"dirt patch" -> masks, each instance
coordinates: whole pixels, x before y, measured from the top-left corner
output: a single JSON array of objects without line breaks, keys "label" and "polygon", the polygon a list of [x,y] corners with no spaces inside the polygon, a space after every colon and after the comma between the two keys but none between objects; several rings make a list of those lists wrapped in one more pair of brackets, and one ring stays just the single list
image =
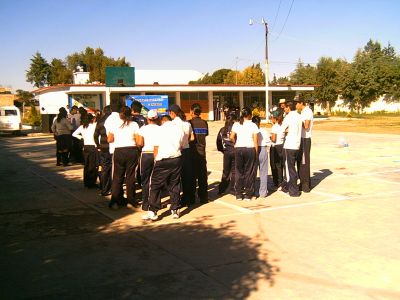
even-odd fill
[{"label": "dirt patch", "polygon": [[376,117],[372,116],[365,118],[338,118],[332,117],[327,120],[316,120],[314,123],[314,129],[318,130],[349,132],[376,133],[396,134],[400,134],[400,116]]}]

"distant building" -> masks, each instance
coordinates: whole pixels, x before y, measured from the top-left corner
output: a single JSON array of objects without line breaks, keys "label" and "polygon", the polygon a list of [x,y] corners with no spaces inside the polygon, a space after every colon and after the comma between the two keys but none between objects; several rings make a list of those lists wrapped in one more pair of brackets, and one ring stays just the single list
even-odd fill
[{"label": "distant building", "polygon": [[11,89],[11,88],[4,87],[0,87],[0,106],[10,106],[14,105],[14,101],[16,100],[16,95],[12,94]]},{"label": "distant building", "polygon": [[[39,102],[44,124],[56,114],[60,108],[78,104],[93,109],[101,109],[110,103],[111,99],[124,99],[128,95],[168,95],[169,104],[175,103],[181,106],[182,110],[188,114],[193,103],[199,103],[202,107],[202,118],[209,120],[218,120],[223,119],[223,108],[227,107],[240,109],[245,106],[258,109],[262,118],[266,117],[265,104],[266,86],[234,85],[188,85],[189,81],[197,80],[203,76],[200,72],[188,70],[135,70],[135,87],[120,86],[112,87],[107,87],[103,84],[81,84],[79,73],[87,79],[85,72],[75,72],[73,76],[76,80],[74,84],[64,84],[55,86],[45,87],[32,91]],[[270,85],[268,89],[269,95],[269,107],[278,103],[280,98],[292,99],[301,92],[314,90],[315,85]]]}]

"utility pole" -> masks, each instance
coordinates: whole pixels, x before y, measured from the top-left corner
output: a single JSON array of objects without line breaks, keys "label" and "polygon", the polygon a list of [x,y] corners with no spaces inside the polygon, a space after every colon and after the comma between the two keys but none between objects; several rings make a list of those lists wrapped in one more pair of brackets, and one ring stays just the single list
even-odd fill
[{"label": "utility pole", "polygon": [[235,66],[236,64],[235,75],[235,85],[237,85],[238,77],[238,59],[240,58],[236,57],[235,58],[236,62]]},{"label": "utility pole", "polygon": [[[269,103],[269,66],[268,47],[268,24],[263,17],[261,20],[261,25],[262,23],[265,27],[265,104],[266,118],[268,121]],[[250,18],[249,25],[253,25],[254,21]]]}]

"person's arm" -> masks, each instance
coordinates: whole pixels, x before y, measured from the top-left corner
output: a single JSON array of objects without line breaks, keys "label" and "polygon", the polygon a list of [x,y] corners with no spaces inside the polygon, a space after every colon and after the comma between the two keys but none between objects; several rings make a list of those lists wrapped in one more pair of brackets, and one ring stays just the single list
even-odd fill
[{"label": "person's arm", "polygon": [[72,136],[78,139],[82,140],[83,138],[82,134],[82,130],[83,126],[82,125],[78,127],[72,134]]},{"label": "person's arm", "polygon": [[257,155],[258,151],[258,133],[253,133],[253,140],[256,153]]},{"label": "person's arm", "polygon": [[306,130],[310,128],[310,126],[311,120],[304,120],[303,125],[303,126]]},{"label": "person's arm", "polygon": [[110,131],[107,135],[107,139],[108,143],[113,143],[114,141],[114,134],[111,132]]},{"label": "person's arm", "polygon": [[100,144],[99,140],[100,132],[100,127],[101,129],[100,123],[97,123],[95,128],[94,135],[93,134],[94,139],[97,149],[100,149]]},{"label": "person's arm", "polygon": [[144,145],[144,140],[143,136],[142,136],[138,134],[134,134],[134,138],[135,142],[138,147],[143,147]]},{"label": "person's arm", "polygon": [[270,138],[273,143],[277,142],[276,141],[277,134],[275,133],[271,133],[271,137]]},{"label": "person's arm", "polygon": [[154,146],[154,151],[153,149],[154,157],[155,158],[156,158],[158,154],[158,146]]},{"label": "person's arm", "polygon": [[51,129],[54,135],[57,135],[56,126],[56,122],[58,121],[54,120],[53,125],[52,123]]},{"label": "person's arm", "polygon": [[230,140],[234,143],[236,143],[236,133],[232,131],[231,130],[230,137],[229,135]]},{"label": "person's arm", "polygon": [[195,140],[195,136],[194,135],[192,126],[190,124],[189,131],[189,142],[191,142]]}]

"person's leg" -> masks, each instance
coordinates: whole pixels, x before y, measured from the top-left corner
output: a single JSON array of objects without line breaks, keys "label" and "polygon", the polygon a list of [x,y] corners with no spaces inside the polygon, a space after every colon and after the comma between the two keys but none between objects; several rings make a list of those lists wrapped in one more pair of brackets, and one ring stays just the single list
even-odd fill
[{"label": "person's leg", "polygon": [[245,177],[244,179],[245,173],[244,156],[243,151],[244,153],[244,148],[236,148],[235,151],[235,191],[236,199],[239,199],[238,200],[243,198],[243,191],[244,183]]},{"label": "person's leg", "polygon": [[219,185],[218,190],[219,194],[224,193],[229,184],[230,180],[231,167],[230,154],[229,152],[224,152],[223,157],[223,169],[222,174],[221,181]]},{"label": "person's leg", "polygon": [[277,187],[279,186],[278,181],[277,167],[276,166],[275,155],[277,155],[276,152],[276,148],[275,146],[271,146],[270,151],[270,165],[273,181],[275,186]]},{"label": "person's leg", "polygon": [[151,153],[142,153],[141,155],[140,168],[140,172],[142,188],[142,209],[146,211],[148,210],[149,205],[148,201],[149,195],[149,189],[150,177],[153,169],[154,163],[154,155]]},{"label": "person's leg", "polygon": [[311,187],[310,180],[310,158],[311,142],[311,138],[302,138],[303,150],[300,165],[299,173],[301,189],[305,192],[310,192]]},{"label": "person's leg", "polygon": [[258,160],[259,160],[260,180],[259,197],[267,197],[268,191],[268,150],[266,146],[264,147],[260,147],[259,155]]},{"label": "person's leg", "polygon": [[160,194],[165,183],[168,178],[170,171],[168,168],[168,166],[164,160],[159,161],[155,161],[154,167],[152,173],[150,177],[149,190],[149,210],[155,213],[161,208],[161,199]]},{"label": "person's leg", "polygon": [[286,156],[287,154],[286,160],[289,177],[287,188],[290,196],[295,196],[293,197],[299,196],[299,189],[297,183],[297,179],[298,179],[296,170],[295,166],[298,153],[298,150],[296,150],[286,149]]},{"label": "person's leg", "polygon": [[252,198],[255,194],[255,185],[257,173],[258,163],[255,148],[245,148],[244,153],[244,175],[243,173],[244,179],[244,198],[248,200]]},{"label": "person's leg", "polygon": [[136,148],[127,147],[124,151],[126,159],[126,175],[125,173],[126,178],[125,183],[126,181],[126,188],[127,200],[129,204],[135,205],[137,204],[137,200],[135,199],[136,189],[135,185],[136,181],[136,173],[138,162],[138,149]]},{"label": "person's leg", "polygon": [[188,149],[183,149],[182,152],[182,164],[181,173],[182,189],[183,193],[182,196],[181,203],[183,206],[195,204],[195,192],[193,188],[193,173],[192,158],[191,151],[188,147]]},{"label": "person's leg", "polygon": [[207,164],[206,157],[200,156],[198,160],[199,164],[199,171],[198,184],[199,186],[198,193],[200,200],[201,203],[207,203],[208,201],[208,183]]},{"label": "person's leg", "polygon": [[104,197],[104,195],[108,195],[111,191],[111,183],[112,159],[112,155],[108,152],[99,152],[100,162],[100,166],[101,168],[100,177],[101,193]]},{"label": "person's leg", "polygon": [[229,180],[230,182],[228,187],[231,192],[234,193],[235,180],[236,176],[236,172],[235,155],[235,151],[231,151],[229,154],[229,156],[230,164],[229,162],[230,168],[230,175]]},{"label": "person's leg", "polygon": [[111,201],[110,205],[114,204],[112,203],[117,203],[118,205],[122,205],[124,204],[123,193],[123,184],[125,177],[126,166],[125,163],[125,158],[124,151],[120,150],[123,148],[116,148],[113,155],[113,164],[112,185],[112,189],[111,187],[112,193]]},{"label": "person's leg", "polygon": [[181,181],[181,174],[182,160],[181,156],[176,158],[168,159],[166,165],[167,166],[169,170],[168,183],[168,189],[170,197],[170,201],[171,205],[170,209],[173,210],[177,210],[181,207],[180,203]]},{"label": "person's leg", "polygon": [[273,148],[275,148],[275,158],[274,156],[276,170],[277,172],[277,179],[278,187],[281,186],[284,180],[284,176],[285,162],[284,158],[283,145],[277,145]]}]

